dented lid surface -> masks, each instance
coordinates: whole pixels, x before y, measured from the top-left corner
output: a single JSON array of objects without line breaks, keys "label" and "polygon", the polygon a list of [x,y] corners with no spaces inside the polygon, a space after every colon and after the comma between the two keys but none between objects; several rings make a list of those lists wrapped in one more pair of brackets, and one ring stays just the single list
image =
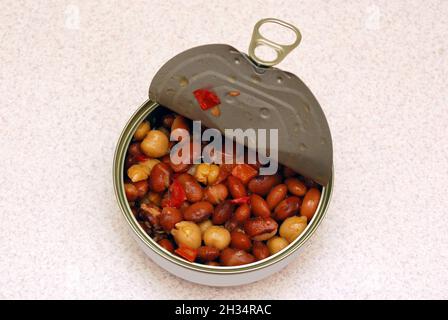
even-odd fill
[{"label": "dented lid surface", "polygon": [[[200,120],[204,126],[219,129],[223,134],[225,129],[278,129],[278,161],[306,177],[310,178],[322,185],[327,185],[332,175],[332,141],[330,131],[324,114],[318,102],[306,85],[294,74],[273,67],[267,68],[258,66],[246,55],[226,44],[210,44],[189,49],[179,54],[170,60],[157,72],[150,85],[149,94],[151,99],[192,120]],[[201,109],[193,94],[196,89],[211,89],[220,99],[220,116],[216,117],[209,112]],[[234,96],[228,94],[233,91],[238,91],[240,95]]]}]

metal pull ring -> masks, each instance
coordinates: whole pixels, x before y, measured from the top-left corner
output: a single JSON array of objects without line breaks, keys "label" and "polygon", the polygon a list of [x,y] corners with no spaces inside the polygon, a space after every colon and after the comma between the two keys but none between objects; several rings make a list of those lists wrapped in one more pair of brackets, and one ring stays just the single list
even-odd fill
[{"label": "metal pull ring", "polygon": [[[300,31],[294,26],[288,23],[278,19],[272,18],[266,18],[259,21],[255,24],[249,49],[249,56],[257,63],[264,66],[273,66],[281,62],[286,56],[290,52],[299,45],[302,37]],[[286,45],[279,44],[266,38],[262,36],[259,30],[261,26],[266,23],[272,23],[280,25],[289,29],[293,31],[296,36],[296,40],[292,44]],[[268,61],[262,59],[256,56],[255,51],[258,46],[266,46],[271,48],[275,51],[277,55],[275,59]]]}]

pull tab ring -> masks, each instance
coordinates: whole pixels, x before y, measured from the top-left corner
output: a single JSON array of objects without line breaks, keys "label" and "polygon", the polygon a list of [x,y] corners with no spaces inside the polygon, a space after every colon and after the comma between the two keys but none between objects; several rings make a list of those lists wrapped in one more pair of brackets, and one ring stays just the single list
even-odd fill
[{"label": "pull tab ring", "polygon": [[[293,25],[278,19],[272,18],[266,18],[259,21],[255,24],[249,48],[249,54],[250,58],[260,65],[267,66],[273,66],[281,62],[286,56],[290,52],[299,45],[302,37],[300,31]],[[266,38],[261,34],[259,30],[261,26],[266,23],[274,23],[280,25],[289,29],[293,31],[296,35],[296,39],[293,43],[289,45],[285,45],[279,44]],[[256,56],[255,51],[258,46],[266,46],[271,48],[276,51],[277,57],[273,60],[267,61],[260,58]]]}]

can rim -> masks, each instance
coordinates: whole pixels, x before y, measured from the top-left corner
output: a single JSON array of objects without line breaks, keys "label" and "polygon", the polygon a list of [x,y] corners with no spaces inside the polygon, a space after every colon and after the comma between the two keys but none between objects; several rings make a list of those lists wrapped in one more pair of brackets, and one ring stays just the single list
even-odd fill
[{"label": "can rim", "polygon": [[164,249],[151,238],[140,226],[132,213],[131,209],[125,195],[124,186],[123,172],[126,152],[129,144],[137,127],[149,114],[159,106],[159,104],[149,99],[143,103],[131,117],[126,124],[118,140],[115,151],[113,165],[113,178],[114,190],[116,198],[123,216],[134,233],[143,243],[153,251],[168,261],[177,265],[191,270],[215,274],[230,274],[250,272],[275,264],[286,258],[296,251],[310,238],[321,223],[326,214],[327,210],[332,194],[334,178],[334,170],[332,170],[331,178],[327,186],[323,187],[320,200],[314,216],[300,236],[296,239],[285,249],[263,260],[240,266],[225,267],[221,266],[211,266],[203,264],[189,262],[171,253]]}]

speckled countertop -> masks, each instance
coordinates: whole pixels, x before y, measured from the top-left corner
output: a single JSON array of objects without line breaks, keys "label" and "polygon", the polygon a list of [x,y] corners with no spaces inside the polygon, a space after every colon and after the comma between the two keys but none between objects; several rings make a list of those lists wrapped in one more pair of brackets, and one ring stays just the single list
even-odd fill
[{"label": "speckled countertop", "polygon": [[[2,1],[0,5],[0,174],[0,298],[195,298],[276,298],[299,299],[322,298],[448,298],[448,196],[446,192],[448,173],[448,1],[359,1],[336,3],[324,1],[187,1],[97,1]],[[170,275],[147,258],[132,238],[115,202],[111,177],[113,153],[117,139],[128,118],[146,98],[150,80],[163,63],[180,51],[201,44],[221,42],[246,50],[254,22],[270,15],[289,21],[301,28],[304,37],[300,47],[281,63],[281,68],[298,74],[315,94],[323,107],[329,121],[334,141],[335,189],[327,218],[296,260],[281,272],[263,281],[237,288],[211,288],[189,283]]]}]

